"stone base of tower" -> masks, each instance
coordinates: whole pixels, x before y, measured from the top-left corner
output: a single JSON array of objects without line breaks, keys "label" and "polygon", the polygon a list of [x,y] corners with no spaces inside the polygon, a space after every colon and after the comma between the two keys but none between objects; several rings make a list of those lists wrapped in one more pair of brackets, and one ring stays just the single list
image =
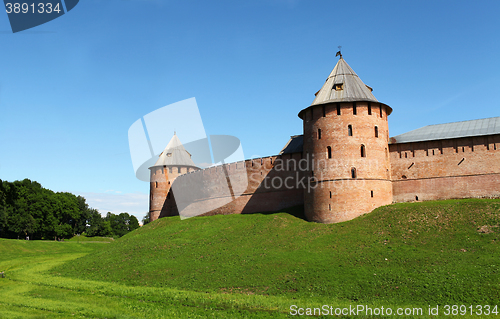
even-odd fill
[{"label": "stone base of tower", "polygon": [[337,223],[350,220],[362,215],[369,213],[378,207],[390,204],[392,203],[392,182],[383,180],[365,180],[361,179],[353,180],[348,180],[326,181],[317,184],[317,188],[308,193],[305,193],[305,212],[306,218],[310,221],[325,223]]}]

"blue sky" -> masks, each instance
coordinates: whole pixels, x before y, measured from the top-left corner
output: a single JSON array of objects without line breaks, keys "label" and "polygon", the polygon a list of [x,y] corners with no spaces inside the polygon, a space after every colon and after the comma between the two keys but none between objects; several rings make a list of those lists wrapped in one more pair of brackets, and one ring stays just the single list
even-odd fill
[{"label": "blue sky", "polygon": [[10,30],[7,14],[0,14],[0,179],[9,181],[30,178],[55,191],[67,191],[85,196],[91,206],[99,209],[102,213],[127,211],[141,219],[148,210],[149,183],[136,180],[130,156],[127,133],[130,126],[144,115],[169,104],[195,96],[207,134],[227,134],[240,138],[246,158],[277,154],[291,135],[302,134],[302,125],[297,113],[309,105],[336,63],[337,46],[341,44],[344,58],[366,84],[371,86],[377,99],[391,106],[395,112],[389,117],[390,135],[394,136],[426,125],[490,117],[500,116],[497,94],[500,83],[499,1],[331,1],[291,0],[205,1],[141,0],[82,0],[71,12],[41,26],[14,34]]}]

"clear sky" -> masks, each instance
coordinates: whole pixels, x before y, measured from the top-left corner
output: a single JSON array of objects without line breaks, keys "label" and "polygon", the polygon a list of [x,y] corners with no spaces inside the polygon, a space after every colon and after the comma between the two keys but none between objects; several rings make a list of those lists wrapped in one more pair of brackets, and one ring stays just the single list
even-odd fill
[{"label": "clear sky", "polygon": [[246,158],[273,155],[279,152],[291,135],[302,134],[302,123],[296,114],[309,105],[336,63],[337,46],[341,45],[344,58],[365,83],[373,88],[374,97],[394,108],[389,118],[390,135],[394,136],[426,125],[500,116],[500,103],[497,96],[500,86],[500,1],[400,1],[229,0],[225,1],[155,0],[82,0],[73,10],[61,17],[38,27],[13,34],[6,14],[0,14],[0,179],[11,181],[30,178],[55,191],[66,191],[85,196],[90,205],[102,212],[129,212],[141,219],[148,210],[149,183],[136,180],[129,151],[127,130],[137,120],[156,109],[195,96],[207,134],[225,134],[239,137]]}]

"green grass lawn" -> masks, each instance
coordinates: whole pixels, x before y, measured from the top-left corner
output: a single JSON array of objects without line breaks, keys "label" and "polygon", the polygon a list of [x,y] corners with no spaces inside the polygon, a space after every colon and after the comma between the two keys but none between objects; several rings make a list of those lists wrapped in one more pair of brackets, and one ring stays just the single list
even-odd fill
[{"label": "green grass lawn", "polygon": [[75,242],[98,242],[100,243],[105,242],[109,243],[114,241],[114,238],[110,237],[87,237],[83,235],[79,235],[81,236],[75,236],[68,240],[68,241]]},{"label": "green grass lawn", "polygon": [[[164,218],[149,224],[109,244],[77,242],[30,242],[0,239],[0,271],[5,270],[8,278],[0,279],[0,318],[180,318],[289,317],[291,304],[304,308],[325,306],[342,307],[367,305],[373,308],[423,308],[423,316],[404,316],[418,318],[427,317],[428,306],[440,305],[440,318],[446,305],[500,305],[500,200],[452,200],[448,201],[389,205],[349,222],[328,225],[309,223],[289,213],[198,217],[181,221],[177,218]],[[466,315],[461,318],[479,317]]]}]

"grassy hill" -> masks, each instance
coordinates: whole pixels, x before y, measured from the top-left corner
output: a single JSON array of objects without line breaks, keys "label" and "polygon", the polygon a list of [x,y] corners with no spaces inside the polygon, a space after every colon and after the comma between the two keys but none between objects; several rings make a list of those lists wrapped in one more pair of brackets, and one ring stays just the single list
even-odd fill
[{"label": "grassy hill", "polygon": [[169,288],[217,294],[278,296],[290,302],[304,300],[311,306],[333,303],[383,305],[456,305],[500,304],[500,200],[472,199],[399,204],[382,207],[369,214],[348,222],[326,225],[306,222],[290,213],[197,217],[181,221],[175,217],[157,220],[81,258],[70,261],[48,271],[55,276],[119,283],[127,286]]}]

